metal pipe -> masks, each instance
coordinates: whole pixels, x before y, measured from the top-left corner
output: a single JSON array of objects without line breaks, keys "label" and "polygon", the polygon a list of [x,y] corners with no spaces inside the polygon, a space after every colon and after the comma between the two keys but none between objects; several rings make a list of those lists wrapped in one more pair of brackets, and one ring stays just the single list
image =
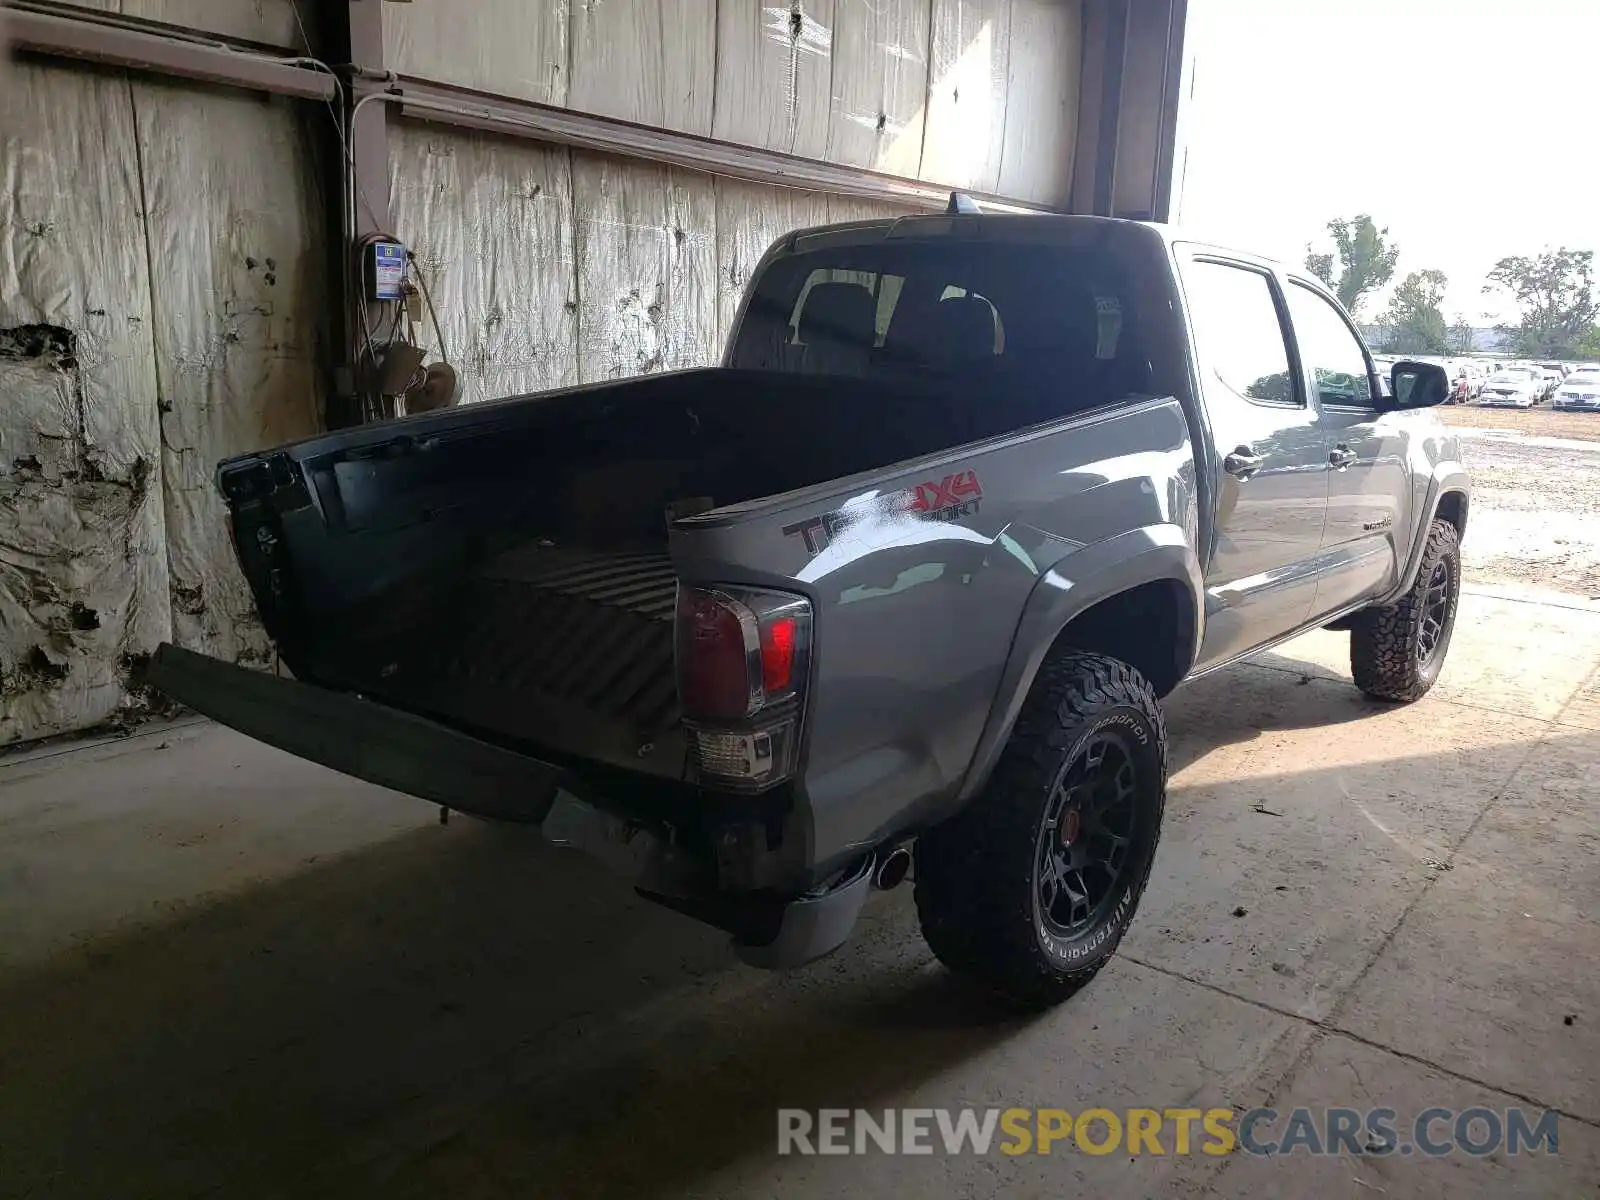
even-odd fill
[{"label": "metal pipe", "polygon": [[911,850],[903,845],[895,848],[879,858],[874,868],[873,885],[877,890],[889,890],[899,885],[909,874],[913,860]]}]

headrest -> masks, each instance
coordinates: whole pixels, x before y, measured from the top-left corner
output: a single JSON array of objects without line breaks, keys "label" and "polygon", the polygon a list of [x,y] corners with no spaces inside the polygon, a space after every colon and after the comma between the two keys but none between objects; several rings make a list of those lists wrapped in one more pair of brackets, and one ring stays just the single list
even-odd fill
[{"label": "headrest", "polygon": [[797,329],[799,341],[808,344],[820,341],[869,348],[874,344],[877,302],[871,291],[861,285],[852,283],[820,283],[811,288],[799,318]]},{"label": "headrest", "polygon": [[935,308],[932,333],[934,340],[932,349],[947,359],[962,361],[992,357],[995,351],[996,333],[994,313],[987,301],[974,296],[944,298]]}]

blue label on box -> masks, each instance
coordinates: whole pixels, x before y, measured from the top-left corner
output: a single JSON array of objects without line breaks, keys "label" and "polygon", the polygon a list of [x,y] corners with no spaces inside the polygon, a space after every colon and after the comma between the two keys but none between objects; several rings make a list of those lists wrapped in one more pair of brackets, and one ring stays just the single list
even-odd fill
[{"label": "blue label on box", "polygon": [[389,301],[402,299],[401,285],[405,272],[406,256],[404,247],[396,243],[378,242],[371,247],[373,266],[371,299]]}]

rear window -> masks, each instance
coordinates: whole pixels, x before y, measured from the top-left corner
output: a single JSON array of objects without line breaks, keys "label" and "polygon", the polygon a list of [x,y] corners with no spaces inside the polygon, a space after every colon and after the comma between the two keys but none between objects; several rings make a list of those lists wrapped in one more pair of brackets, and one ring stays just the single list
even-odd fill
[{"label": "rear window", "polygon": [[983,392],[1045,396],[1072,387],[1074,411],[1131,396],[1171,394],[1155,389],[1140,313],[1121,260],[1101,248],[907,240],[825,248],[777,259],[758,280],[731,356],[735,367],[860,378],[903,379],[937,387],[981,387]]}]

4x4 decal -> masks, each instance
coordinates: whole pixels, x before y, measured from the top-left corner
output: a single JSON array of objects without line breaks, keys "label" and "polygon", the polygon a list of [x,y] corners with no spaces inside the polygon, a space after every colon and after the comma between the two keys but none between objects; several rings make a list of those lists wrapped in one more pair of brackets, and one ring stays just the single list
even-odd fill
[{"label": "4x4 decal", "polygon": [[815,555],[828,546],[838,533],[868,516],[890,516],[897,513],[914,513],[928,520],[953,521],[975,514],[979,509],[983,495],[981,483],[974,470],[969,469],[946,475],[938,480],[929,480],[880,496],[870,505],[856,505],[832,511],[783,527],[783,535],[803,537],[809,554]]}]

